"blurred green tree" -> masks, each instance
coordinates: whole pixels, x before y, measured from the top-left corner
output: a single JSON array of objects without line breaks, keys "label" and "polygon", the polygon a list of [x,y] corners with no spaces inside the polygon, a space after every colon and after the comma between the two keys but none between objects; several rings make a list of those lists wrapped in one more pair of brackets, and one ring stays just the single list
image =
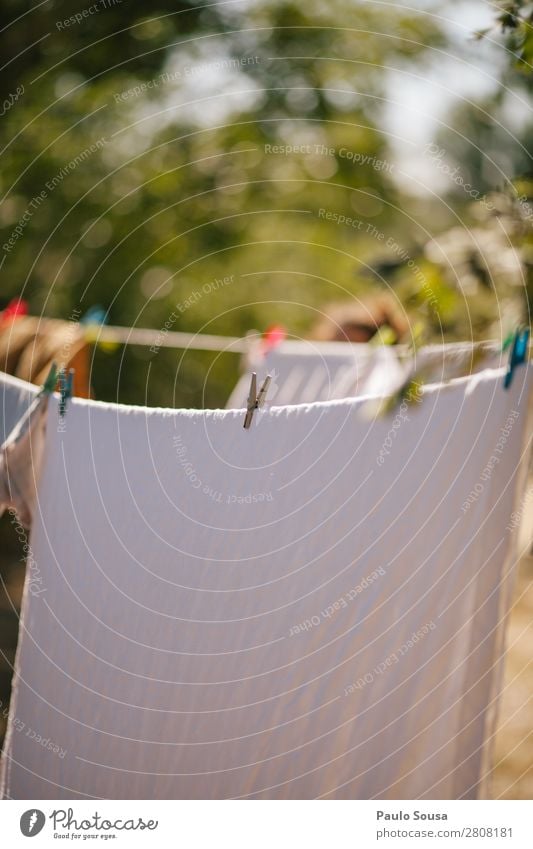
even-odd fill
[{"label": "blurred green tree", "polygon": [[[400,7],[384,12],[377,7],[313,1],[304,8],[286,0],[247,5],[156,2],[149,17],[116,0],[98,0],[92,4],[57,2],[36,6],[3,0],[5,26],[0,42],[6,73],[2,83],[7,105],[0,129],[2,158],[0,222],[3,250],[2,297],[25,296],[36,314],[68,317],[73,310],[103,304],[111,322],[161,328],[174,312],[173,328],[237,334],[281,320],[295,333],[307,332],[325,301],[343,299],[378,285],[363,273],[374,255],[382,256],[387,238],[412,241],[413,224],[393,177],[394,161],[380,123],[390,77],[415,63],[421,71],[427,54],[446,40],[432,18]],[[142,401],[149,368],[149,403],[222,404],[237,367],[216,357],[187,354],[173,395],[169,394],[180,353],[133,350],[97,353],[94,381],[98,397],[116,397],[117,377],[121,401]],[[231,284],[216,288],[212,281],[231,276]],[[24,92],[10,105],[9,97],[22,86]]]}]

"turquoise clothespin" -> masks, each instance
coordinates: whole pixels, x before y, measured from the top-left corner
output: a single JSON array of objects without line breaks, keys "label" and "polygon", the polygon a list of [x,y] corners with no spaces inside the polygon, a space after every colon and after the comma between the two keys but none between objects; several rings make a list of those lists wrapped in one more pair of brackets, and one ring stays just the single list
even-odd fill
[{"label": "turquoise clothespin", "polygon": [[40,391],[40,394],[51,394],[55,389],[57,383],[58,377],[57,364],[54,362],[52,362],[48,375]]},{"label": "turquoise clothespin", "polygon": [[522,330],[517,328],[511,347],[509,359],[508,368],[504,378],[504,389],[508,389],[513,381],[514,371],[516,367],[525,363],[527,359],[530,331],[529,327]]},{"label": "turquoise clothespin", "polygon": [[67,375],[66,369],[62,369],[59,376],[60,399],[59,402],[59,414],[62,419],[65,414],[68,400],[72,397],[73,385],[74,369],[70,369]]}]

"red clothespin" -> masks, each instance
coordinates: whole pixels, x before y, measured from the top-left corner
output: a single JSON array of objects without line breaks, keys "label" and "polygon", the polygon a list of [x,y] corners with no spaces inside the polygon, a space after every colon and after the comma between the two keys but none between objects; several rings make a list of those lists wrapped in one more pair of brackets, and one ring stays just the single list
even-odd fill
[{"label": "red clothespin", "polygon": [[0,320],[2,323],[28,315],[28,303],[24,300],[20,298],[13,298],[0,314]]},{"label": "red clothespin", "polygon": [[287,333],[286,329],[282,325],[274,324],[267,328],[262,337],[261,342],[261,352],[264,356],[269,352],[277,347],[286,339]]}]

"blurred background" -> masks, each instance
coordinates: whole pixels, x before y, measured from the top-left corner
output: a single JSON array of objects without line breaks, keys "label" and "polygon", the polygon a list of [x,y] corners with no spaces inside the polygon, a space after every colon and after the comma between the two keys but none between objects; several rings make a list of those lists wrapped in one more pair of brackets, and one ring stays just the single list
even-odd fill
[{"label": "blurred background", "polygon": [[[502,339],[520,322],[530,323],[529,303],[533,289],[533,170],[531,157],[533,36],[531,3],[475,0],[415,0],[405,5],[377,0],[234,0],[206,3],[154,0],[147,10],[127,0],[51,0],[35,5],[26,0],[0,0],[3,27],[0,33],[0,355],[21,316],[70,322],[87,341],[85,381],[96,399],[178,407],[223,407],[240,371],[238,354],[95,343],[97,324],[176,331],[240,336],[280,324],[295,338],[314,335],[321,318],[336,304],[359,305],[384,296],[402,318],[403,342]],[[531,678],[531,566],[524,565],[521,580],[520,660],[510,664],[522,690],[513,689],[507,720],[496,777],[498,792],[515,797],[533,792],[528,706],[533,690]],[[14,533],[4,517],[1,530],[3,599],[0,609],[0,698],[4,723],[16,637],[17,609],[23,572]],[[57,325],[49,331],[67,345]]]}]

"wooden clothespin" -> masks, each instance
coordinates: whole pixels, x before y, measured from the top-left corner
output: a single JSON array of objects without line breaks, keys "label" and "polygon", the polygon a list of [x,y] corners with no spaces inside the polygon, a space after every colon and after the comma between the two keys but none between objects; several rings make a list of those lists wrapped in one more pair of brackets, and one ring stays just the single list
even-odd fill
[{"label": "wooden clothespin", "polygon": [[67,375],[66,369],[61,369],[59,376],[59,387],[60,391],[59,410],[59,415],[62,419],[65,415],[68,400],[72,397],[74,373],[74,369],[70,369]]},{"label": "wooden clothespin", "polygon": [[267,375],[260,389],[259,393],[257,393],[257,377],[256,372],[252,373],[250,388],[247,405],[247,410],[243,426],[245,429],[249,429],[252,423],[254,412],[260,408],[264,403],[271,380],[271,375]]},{"label": "wooden clothespin", "polygon": [[511,346],[507,372],[504,378],[504,389],[508,389],[511,385],[516,367],[525,363],[527,359],[530,331],[529,327],[524,329],[517,329]]}]

